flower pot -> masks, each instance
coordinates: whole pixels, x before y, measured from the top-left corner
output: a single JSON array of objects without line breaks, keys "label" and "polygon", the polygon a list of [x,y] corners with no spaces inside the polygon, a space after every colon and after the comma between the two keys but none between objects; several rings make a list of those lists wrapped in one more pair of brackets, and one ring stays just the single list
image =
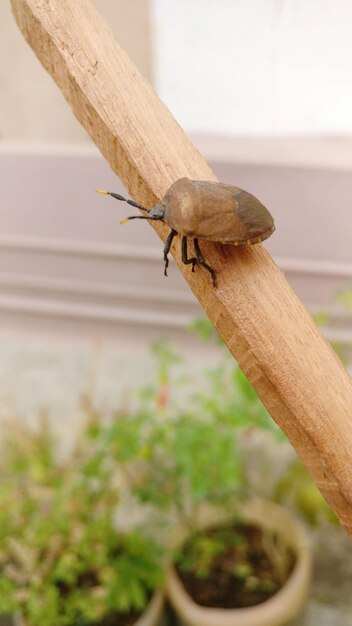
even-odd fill
[{"label": "flower pot", "polygon": [[[144,611],[137,620],[133,626],[159,626],[164,612],[164,603],[165,599],[163,590],[156,590],[153,595],[148,605]],[[16,614],[12,618],[11,626],[26,626],[26,622],[20,615]],[[95,626],[99,626],[98,624]]]},{"label": "flower pot", "polygon": [[[248,502],[240,506],[239,511],[243,522],[270,532],[274,532],[291,550],[295,558],[293,569],[283,586],[269,599],[259,604],[247,608],[225,609],[205,607],[196,603],[187,592],[175,568],[171,565],[167,568],[166,586],[167,594],[171,603],[183,624],[189,626],[281,626],[287,623],[299,614],[305,602],[310,585],[312,562],[311,552],[307,538],[301,527],[293,517],[282,507],[268,501],[256,499]],[[201,528],[205,528],[223,523],[229,519],[227,514],[214,511],[208,511],[201,518]],[[186,537],[184,533],[180,533],[177,542],[184,541]]]},{"label": "flower pot", "polygon": [[153,595],[149,604],[141,615],[137,621],[134,626],[158,626],[161,620],[163,614],[164,608],[164,592],[161,590],[157,590]]}]

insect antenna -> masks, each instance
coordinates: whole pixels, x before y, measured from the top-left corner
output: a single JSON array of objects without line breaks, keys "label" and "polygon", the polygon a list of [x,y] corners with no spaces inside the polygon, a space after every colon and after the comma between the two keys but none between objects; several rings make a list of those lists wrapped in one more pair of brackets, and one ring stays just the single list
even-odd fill
[{"label": "insect antenna", "polygon": [[135,215],[136,216],[131,216],[123,218],[120,220],[120,224],[123,224],[130,220],[137,219],[152,220],[156,221],[162,219],[159,217],[151,217],[147,216]]},{"label": "insect antenna", "polygon": [[116,193],[98,189],[97,188],[96,192],[105,195],[109,195],[113,197],[118,200],[123,201],[134,207],[138,208],[148,213],[149,209],[146,208],[132,200],[126,198]]}]

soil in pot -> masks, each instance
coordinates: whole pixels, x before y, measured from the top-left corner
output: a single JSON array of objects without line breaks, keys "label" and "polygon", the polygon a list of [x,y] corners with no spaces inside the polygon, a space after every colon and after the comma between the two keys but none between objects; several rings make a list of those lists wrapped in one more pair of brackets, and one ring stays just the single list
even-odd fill
[{"label": "soil in pot", "polygon": [[195,535],[184,544],[177,567],[177,572],[189,594],[197,604],[207,607],[230,609],[253,606],[265,601],[275,594],[288,578],[294,566],[294,556],[291,551],[285,550],[284,557],[280,556],[280,549],[276,544],[277,538],[264,532],[259,527],[243,524],[233,524],[230,528],[210,529],[200,535]]},{"label": "soil in pot", "polygon": [[77,622],[74,626],[133,626],[141,616],[141,612],[135,611],[123,613],[112,613],[107,616],[98,622],[93,623],[81,622]]}]

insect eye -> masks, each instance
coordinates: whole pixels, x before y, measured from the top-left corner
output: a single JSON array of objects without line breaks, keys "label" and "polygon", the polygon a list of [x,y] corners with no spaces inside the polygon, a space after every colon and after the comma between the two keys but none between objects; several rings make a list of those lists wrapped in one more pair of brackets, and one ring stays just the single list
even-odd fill
[{"label": "insect eye", "polygon": [[164,207],[160,204],[158,204],[150,210],[148,216],[150,219],[157,220],[163,220],[165,211]]}]

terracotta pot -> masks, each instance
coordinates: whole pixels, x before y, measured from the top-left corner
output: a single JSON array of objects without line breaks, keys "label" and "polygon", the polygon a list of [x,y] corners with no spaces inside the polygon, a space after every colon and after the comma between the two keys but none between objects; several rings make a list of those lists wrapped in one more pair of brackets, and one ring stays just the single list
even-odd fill
[{"label": "terracotta pot", "polygon": [[[240,506],[241,519],[264,530],[276,532],[293,552],[296,558],[295,565],[288,579],[276,594],[264,602],[248,608],[229,609],[209,608],[198,605],[190,596],[185,589],[175,569],[172,565],[167,568],[166,588],[169,599],[182,623],[188,626],[281,626],[286,624],[300,613],[306,599],[310,585],[312,562],[311,550],[306,536],[298,522],[282,507],[271,502],[257,499]],[[201,527],[205,527],[226,521],[226,514],[212,511],[207,513],[202,519]],[[185,536],[182,532],[178,539],[183,535],[183,541]]]},{"label": "terracotta pot", "polygon": [[[156,590],[152,597],[150,602],[135,624],[133,626],[157,626],[160,624],[164,611],[164,592],[161,590]],[[25,622],[20,615],[16,614],[13,618],[12,626],[26,626]]]}]

